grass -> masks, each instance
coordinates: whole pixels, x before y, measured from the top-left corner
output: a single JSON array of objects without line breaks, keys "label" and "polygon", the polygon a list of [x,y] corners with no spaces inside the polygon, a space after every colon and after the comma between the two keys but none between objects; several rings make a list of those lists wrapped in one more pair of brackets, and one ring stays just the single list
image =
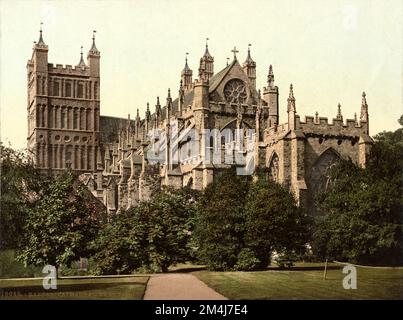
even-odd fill
[{"label": "grass", "polygon": [[266,271],[248,272],[221,272],[199,271],[193,273],[210,287],[230,299],[352,299],[403,299],[403,269],[381,269],[357,267],[357,290],[347,290],[342,287],[342,280],[347,275],[342,273],[342,266],[335,264],[329,264],[327,275],[327,281],[323,279],[324,264],[298,264],[290,270],[282,270],[275,268]]},{"label": "grass", "polygon": [[51,289],[47,290],[43,289],[42,283],[42,279],[0,279],[0,300],[84,300],[88,300],[92,299],[101,300],[117,299],[126,300],[142,300],[148,279],[146,276],[126,276],[124,277],[96,277],[74,278],[66,278],[58,279],[56,291]]}]

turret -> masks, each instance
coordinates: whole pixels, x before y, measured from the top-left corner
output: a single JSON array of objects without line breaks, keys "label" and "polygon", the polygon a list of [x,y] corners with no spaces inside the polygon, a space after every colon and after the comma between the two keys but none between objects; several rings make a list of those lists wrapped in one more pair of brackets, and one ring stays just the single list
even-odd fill
[{"label": "turret", "polygon": [[199,73],[199,79],[203,79],[209,81],[214,74],[214,59],[209,52],[208,47],[208,42],[209,38],[206,38],[206,45],[204,54],[201,58],[200,60]]},{"label": "turret", "polygon": [[189,67],[188,65],[188,61],[187,57],[188,53],[186,53],[185,64],[184,68],[181,73],[181,78],[183,85],[183,89],[186,91],[191,89],[192,87],[192,71]]},{"label": "turret", "polygon": [[279,122],[279,105],[278,98],[279,92],[278,87],[274,85],[274,75],[272,65],[270,65],[269,68],[267,80],[267,87],[264,87],[263,92],[263,99],[267,107],[269,116],[267,122],[267,128],[276,127]]},{"label": "turret", "polygon": [[248,52],[247,57],[244,63],[243,64],[243,70],[248,77],[254,89],[256,89],[256,64],[251,57],[250,50],[251,43],[248,46]]},{"label": "turret", "polygon": [[37,43],[34,44],[33,51],[32,61],[34,69],[33,71],[47,73],[48,69],[48,47],[45,43],[43,39],[42,31],[42,27],[43,23],[41,23],[39,39]]},{"label": "turret", "polygon": [[86,65],[83,58],[83,46],[81,46],[80,59],[79,63],[78,64],[79,67],[85,67]]},{"label": "turret", "polygon": [[368,105],[366,99],[366,95],[364,91],[362,94],[362,97],[361,111],[360,118],[360,123],[364,128],[364,133],[369,134],[369,122]]},{"label": "turret", "polygon": [[144,131],[145,129],[145,135],[147,136],[148,131],[150,130],[150,126],[151,114],[149,107],[149,103],[147,101],[147,106],[145,114],[145,126]]},{"label": "turret", "polygon": [[296,128],[296,113],[295,98],[293,92],[293,86],[291,83],[290,88],[290,90],[288,100],[287,98],[288,103],[287,107],[288,119],[288,126],[289,130],[295,130]]},{"label": "turret", "polygon": [[155,129],[158,128],[161,118],[161,107],[159,98],[157,95],[157,101],[155,107],[155,112],[154,123],[154,127]]},{"label": "turret", "polygon": [[94,78],[99,78],[100,76],[100,53],[97,48],[95,42],[95,35],[96,31],[94,29],[92,40],[92,44],[91,48],[88,53],[87,56],[88,65],[90,69],[90,76]]}]

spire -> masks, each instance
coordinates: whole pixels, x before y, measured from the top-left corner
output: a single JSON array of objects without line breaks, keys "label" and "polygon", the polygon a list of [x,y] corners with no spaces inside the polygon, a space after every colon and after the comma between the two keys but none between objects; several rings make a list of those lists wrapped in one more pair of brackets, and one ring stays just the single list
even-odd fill
[{"label": "spire", "polygon": [[157,96],[157,101],[155,107],[155,112],[157,116],[159,116],[161,111],[161,107],[160,103],[159,96]]},{"label": "spire", "polygon": [[93,30],[92,45],[90,50],[89,53],[90,55],[90,53],[93,54],[99,55],[100,52],[98,50],[95,43],[95,36],[96,30]]},{"label": "spire", "polygon": [[270,88],[274,88],[274,75],[272,65],[270,65],[269,68],[267,80],[269,89]]},{"label": "spire", "polygon": [[250,50],[251,44],[248,44],[248,52],[247,57],[243,65],[246,66],[255,66],[256,64],[251,57]]},{"label": "spire", "polygon": [[185,66],[181,73],[181,78],[183,85],[184,89],[187,90],[191,89],[192,85],[192,75],[193,73],[191,69],[189,68],[188,63],[188,52],[186,52],[185,62]]},{"label": "spire", "polygon": [[213,58],[209,52],[208,47],[208,42],[209,38],[206,38],[205,52],[203,57],[209,59]]},{"label": "spire", "polygon": [[211,79],[214,73],[214,59],[209,52],[208,47],[208,42],[209,38],[206,38],[206,48],[204,54],[200,59],[199,70],[198,68],[199,75],[199,79],[207,80],[207,81]]},{"label": "spire", "polygon": [[81,50],[80,55],[81,55],[80,60],[78,66],[84,66],[84,67],[86,66],[83,58],[83,46],[81,46]]},{"label": "spire", "polygon": [[342,112],[341,111],[341,105],[342,104],[338,103],[338,106],[336,119],[341,120],[343,120]]},{"label": "spire", "polygon": [[191,71],[189,72],[193,71],[189,68],[188,63],[188,59],[187,57],[189,53],[187,52],[186,51],[185,64],[184,68],[182,72],[185,73]]},{"label": "spire", "polygon": [[151,115],[149,106],[149,102],[147,102],[147,106],[145,116],[148,121]]},{"label": "spire", "polygon": [[172,108],[172,100],[170,92],[170,88],[168,88],[168,95],[166,101],[166,119],[169,120],[171,114]]},{"label": "spire", "polygon": [[366,94],[364,91],[362,94],[362,100],[361,109],[360,120],[363,121],[367,121],[368,119],[368,105],[366,99]]},{"label": "spire", "polygon": [[46,45],[43,39],[42,30],[43,22],[41,22],[40,25],[40,34],[39,39],[37,44],[40,45]]},{"label": "spire", "polygon": [[294,85],[290,84],[290,90],[288,100],[287,99],[288,103],[287,112],[293,111],[291,112],[296,112],[295,103],[295,99],[293,91],[293,86]]}]

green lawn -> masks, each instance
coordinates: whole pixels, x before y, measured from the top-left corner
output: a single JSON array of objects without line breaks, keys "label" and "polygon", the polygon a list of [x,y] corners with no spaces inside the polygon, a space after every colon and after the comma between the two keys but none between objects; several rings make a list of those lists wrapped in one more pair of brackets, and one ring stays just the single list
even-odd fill
[{"label": "green lawn", "polygon": [[45,290],[42,286],[42,279],[20,279],[4,280],[0,279],[0,300],[9,299],[19,300],[24,299],[36,299],[40,300],[49,299],[55,300],[70,299],[76,300],[89,299],[123,299],[142,300],[148,279],[146,276],[128,276],[126,277],[107,277],[85,278],[68,278],[58,279],[56,290]]},{"label": "green lawn", "polygon": [[342,273],[341,266],[336,264],[329,264],[330,269],[327,273],[327,280],[323,280],[323,264],[298,264],[290,270],[279,270],[275,268],[267,271],[249,272],[220,272],[198,271],[193,273],[209,286],[230,299],[403,299],[403,269],[383,269],[363,268],[357,267],[357,290],[345,290],[342,285],[342,280],[346,275]]}]

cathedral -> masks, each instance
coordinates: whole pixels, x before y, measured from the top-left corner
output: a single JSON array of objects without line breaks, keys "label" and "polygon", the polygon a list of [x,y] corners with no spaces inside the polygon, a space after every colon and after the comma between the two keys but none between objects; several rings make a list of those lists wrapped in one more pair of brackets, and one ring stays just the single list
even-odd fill
[{"label": "cathedral", "polygon": [[269,65],[266,86],[260,89],[256,87],[256,63],[252,58],[249,47],[244,63],[238,60],[236,47],[232,50],[233,58],[222,70],[214,72],[214,59],[206,43],[196,77],[186,61],[178,79],[179,86],[175,93],[169,90],[162,106],[157,96],[154,109],[148,103],[144,117],[140,116],[138,108],[134,119],[102,116],[100,109],[101,94],[100,85],[100,53],[96,46],[94,33],[91,46],[85,62],[82,51],[78,64],[74,66],[48,63],[48,48],[40,30],[39,42],[34,43],[32,56],[27,65],[28,103],[28,149],[36,167],[49,174],[59,174],[67,170],[77,173],[93,195],[104,203],[110,216],[150,198],[164,186],[179,188],[187,186],[199,190],[203,189],[225,170],[235,167],[238,174],[255,174],[259,168],[271,179],[288,187],[300,204],[312,209],[314,195],[325,188],[328,181],[328,170],[339,158],[350,159],[363,167],[373,139],[369,136],[369,119],[366,95],[362,93],[360,115],[344,120],[340,103],[332,120],[318,115],[301,117],[297,113],[297,106],[293,86],[290,84],[287,102],[287,118],[280,122],[279,115],[279,89],[275,84],[273,68]]}]

